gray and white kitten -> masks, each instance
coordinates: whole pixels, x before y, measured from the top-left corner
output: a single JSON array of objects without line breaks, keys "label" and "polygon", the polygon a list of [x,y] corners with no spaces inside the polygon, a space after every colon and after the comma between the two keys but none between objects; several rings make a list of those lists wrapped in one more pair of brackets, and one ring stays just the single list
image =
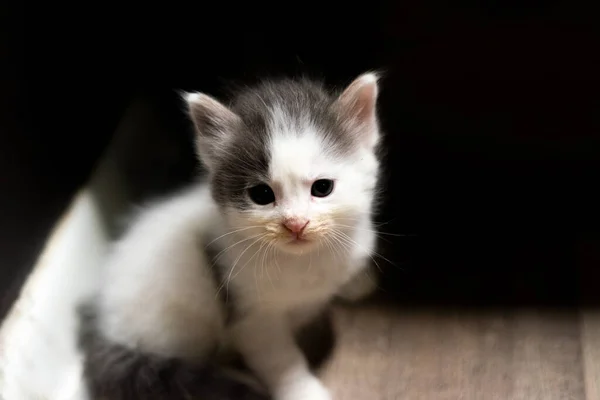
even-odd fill
[{"label": "gray and white kitten", "polygon": [[330,400],[330,393],[312,372],[294,339],[294,332],[325,308],[336,294],[357,300],[372,291],[376,284],[366,277],[376,240],[372,220],[379,166],[377,151],[380,135],[376,111],[377,75],[369,73],[360,76],[339,95],[329,94],[320,84],[307,80],[268,81],[239,93],[228,107],[201,92],[185,95],[197,136],[197,153],[208,170],[208,184],[199,184],[144,210],[116,245],[108,261],[93,316],[84,327],[82,341],[86,356],[86,373],[91,392],[98,398],[183,398],[224,399],[264,398],[258,391],[237,381],[211,363],[216,349],[231,349],[239,353],[271,397],[277,400]]}]

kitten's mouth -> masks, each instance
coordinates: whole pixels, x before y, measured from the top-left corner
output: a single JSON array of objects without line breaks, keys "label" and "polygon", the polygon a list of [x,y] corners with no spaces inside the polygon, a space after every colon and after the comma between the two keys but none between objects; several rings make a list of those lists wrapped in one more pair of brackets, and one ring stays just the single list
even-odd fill
[{"label": "kitten's mouth", "polygon": [[311,241],[303,237],[294,237],[288,241],[289,244],[296,245],[300,245],[305,244],[310,242]]},{"label": "kitten's mouth", "polygon": [[294,254],[303,253],[306,251],[310,250],[315,243],[315,241],[311,239],[304,237],[290,237],[289,239],[282,242],[282,248]]},{"label": "kitten's mouth", "polygon": [[287,245],[295,247],[299,247],[308,245],[312,243],[312,241],[302,236],[293,236],[293,237],[289,239],[286,243]]}]

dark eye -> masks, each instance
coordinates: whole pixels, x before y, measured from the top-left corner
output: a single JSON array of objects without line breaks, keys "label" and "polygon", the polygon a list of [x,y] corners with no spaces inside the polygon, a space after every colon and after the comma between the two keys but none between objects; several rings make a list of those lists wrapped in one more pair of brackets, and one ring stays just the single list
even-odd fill
[{"label": "dark eye", "polygon": [[275,196],[273,191],[268,185],[264,184],[260,184],[255,186],[248,189],[248,193],[251,200],[255,203],[259,205],[266,205],[275,202]]},{"label": "dark eye", "polygon": [[332,180],[326,179],[321,179],[316,181],[312,184],[311,191],[312,196],[319,197],[324,197],[328,196],[332,192],[334,184]]}]

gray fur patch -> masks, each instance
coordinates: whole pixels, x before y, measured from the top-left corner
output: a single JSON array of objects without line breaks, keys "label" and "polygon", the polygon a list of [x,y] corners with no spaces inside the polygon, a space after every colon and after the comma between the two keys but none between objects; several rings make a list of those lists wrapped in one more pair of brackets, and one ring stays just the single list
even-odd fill
[{"label": "gray fur patch", "polygon": [[246,192],[249,187],[268,180],[268,174],[270,158],[269,149],[269,137],[276,132],[268,131],[274,109],[283,114],[287,123],[300,134],[307,123],[316,128],[317,132],[322,135],[325,149],[333,156],[345,155],[355,147],[351,136],[347,131],[344,122],[335,111],[333,105],[337,96],[326,91],[322,85],[306,79],[300,80],[265,81],[256,86],[240,91],[234,95],[230,109],[240,117],[243,123],[239,130],[233,132],[227,148],[221,150],[215,156],[217,161],[212,174],[213,195],[217,203],[222,206],[228,205],[241,210],[249,208],[252,204]]},{"label": "gray fur patch", "polygon": [[234,378],[213,362],[194,364],[171,358],[165,358],[150,354],[146,354],[111,342],[102,336],[97,330],[95,309],[90,303],[80,308],[80,330],[79,345],[84,357],[84,377],[91,400],[247,400],[268,400],[269,396],[258,392],[253,388]]}]

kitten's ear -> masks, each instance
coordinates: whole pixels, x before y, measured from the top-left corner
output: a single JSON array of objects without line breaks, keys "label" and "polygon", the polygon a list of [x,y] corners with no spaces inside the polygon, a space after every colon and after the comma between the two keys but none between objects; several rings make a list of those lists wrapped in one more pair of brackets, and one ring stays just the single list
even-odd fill
[{"label": "kitten's ear", "polygon": [[196,129],[197,147],[197,153],[200,158],[206,165],[209,169],[213,166],[215,157],[219,154],[219,149],[222,149],[229,139],[234,131],[240,126],[241,120],[236,114],[223,104],[211,97],[202,93],[185,93],[184,96],[188,106],[190,117]]},{"label": "kitten's ear", "polygon": [[376,110],[378,91],[378,82],[379,76],[375,73],[365,73],[354,80],[343,92],[334,103],[335,110],[345,123],[347,123],[356,134],[358,139],[370,147],[374,147],[377,143],[379,139],[379,129]]}]

